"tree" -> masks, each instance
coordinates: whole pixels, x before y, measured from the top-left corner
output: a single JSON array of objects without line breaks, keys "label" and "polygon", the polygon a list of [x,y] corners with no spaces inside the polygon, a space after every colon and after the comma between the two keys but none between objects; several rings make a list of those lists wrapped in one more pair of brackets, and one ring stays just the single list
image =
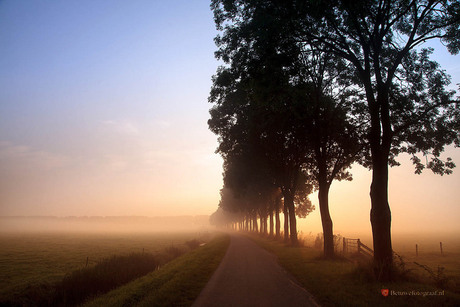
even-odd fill
[{"label": "tree", "polygon": [[233,212],[228,211],[219,206],[217,210],[210,216],[210,224],[219,227],[231,227],[233,228],[234,223],[239,219],[238,214]]},{"label": "tree", "polygon": [[[269,101],[253,96],[248,96],[248,92],[255,92],[259,94],[258,85],[253,85],[261,80],[253,78],[237,82],[227,82],[225,76],[231,73],[222,67],[214,79],[213,93],[218,93],[211,99],[217,104],[210,110],[211,118],[208,122],[211,130],[219,135],[219,146],[218,151],[224,158],[224,183],[229,187],[251,198],[250,203],[254,205],[258,203],[257,208],[265,210],[260,203],[269,204],[267,195],[275,195],[271,191],[279,187],[284,197],[285,221],[289,221],[290,240],[293,244],[297,244],[296,213],[294,199],[298,191],[304,184],[301,180],[307,180],[307,176],[302,176],[302,164],[306,156],[304,143],[305,137],[297,134],[303,132],[299,123],[293,120],[296,116],[294,105],[288,101],[289,97],[282,95],[275,95],[277,101]],[[303,192],[309,191],[303,188]]]},{"label": "tree", "polygon": [[[218,152],[222,153],[225,159],[229,152],[236,152],[243,148],[258,151],[257,160],[266,161],[265,164],[276,184],[281,189],[284,199],[285,214],[289,216],[289,228],[291,243],[297,244],[297,231],[294,199],[302,171],[302,165],[305,159],[305,137],[299,135],[302,131],[297,128],[296,97],[296,88],[290,84],[292,74],[285,68],[296,69],[287,65],[296,49],[294,44],[277,44],[272,39],[274,32],[266,31],[258,33],[265,38],[253,44],[251,31],[255,29],[253,25],[243,25],[238,35],[224,35],[224,37],[216,37],[216,42],[221,48],[216,53],[217,57],[227,63],[227,67],[220,67],[213,79],[213,84],[209,100],[216,105],[210,110],[211,118],[208,122],[211,130],[220,136]],[[212,5],[215,12],[216,25],[218,29],[222,29],[227,17],[232,20],[233,9],[232,4],[214,1]],[[221,10],[222,6],[231,5],[225,13]],[[229,13],[226,18],[221,15]],[[271,25],[270,29],[277,29]],[[244,14],[243,10],[238,12]]]},{"label": "tree", "polygon": [[451,53],[458,53],[460,46],[460,5],[459,1],[435,0],[370,0],[337,1],[297,1],[289,3],[289,7],[297,12],[296,23],[296,35],[303,42],[317,47],[326,52],[330,52],[347,61],[355,76],[355,83],[363,92],[370,121],[370,126],[367,140],[370,148],[369,165],[372,169],[372,182],[370,190],[371,204],[371,219],[374,247],[375,272],[380,280],[390,280],[392,271],[391,214],[388,199],[388,165],[398,165],[394,158],[403,151],[411,154],[418,173],[425,167],[416,154],[430,155],[432,159],[426,166],[434,172],[442,175],[451,173],[451,169],[455,166],[451,160],[443,161],[439,158],[446,144],[460,145],[458,120],[459,116],[458,102],[452,101],[453,93],[445,90],[450,80],[436,63],[429,59],[430,50],[426,49],[418,50],[419,46],[430,39],[439,38],[444,42]]},{"label": "tree", "polygon": [[[230,66],[221,68],[215,78],[213,92],[214,102],[219,101],[214,97],[227,95],[227,99],[250,99],[254,109],[244,109],[247,114],[251,114],[253,121],[259,120],[261,124],[251,126],[261,138],[254,138],[263,148],[273,172],[273,177],[284,194],[285,213],[291,215],[291,237],[295,241],[295,213],[293,201],[298,182],[303,172],[311,172],[310,180],[316,181],[316,186],[319,191],[319,200],[325,240],[324,253],[327,258],[334,255],[332,222],[329,212],[328,194],[333,180],[350,180],[351,176],[346,170],[353,162],[360,158],[362,130],[353,126],[356,121],[351,118],[352,105],[348,97],[347,82],[350,77],[346,66],[342,65],[342,60],[320,50],[299,43],[294,31],[297,24],[295,10],[272,1],[213,1],[212,7],[214,11],[217,28],[224,31],[222,35],[215,38],[219,49],[215,55]],[[222,86],[231,87],[231,84],[243,84],[245,81],[247,86],[246,94],[237,94],[238,90],[224,90]],[[236,105],[227,104],[226,112]],[[238,111],[244,110],[239,106]]]},{"label": "tree", "polygon": [[329,210],[329,193],[331,185],[334,180],[352,180],[352,175],[346,170],[356,161],[362,161],[365,150],[365,145],[362,141],[365,131],[366,121],[362,119],[360,115],[355,115],[357,101],[350,99],[354,91],[348,88],[351,77],[348,70],[341,59],[331,54],[326,53],[313,46],[303,46],[301,58],[300,80],[305,80],[305,116],[304,124],[309,148],[312,153],[305,166],[318,191],[318,196],[324,239],[324,258],[334,258],[334,242],[333,225]]},{"label": "tree", "polygon": [[353,162],[358,160],[363,149],[360,138],[362,132],[347,121],[347,110],[328,96],[320,96],[312,106],[314,110],[309,121],[307,121],[309,134],[308,139],[312,149],[313,154],[309,162],[304,166],[307,168],[318,191],[318,196],[324,239],[324,257],[329,258],[334,257],[333,226],[332,220],[329,211],[329,193],[331,185],[334,180],[352,180],[352,176],[347,170]]}]

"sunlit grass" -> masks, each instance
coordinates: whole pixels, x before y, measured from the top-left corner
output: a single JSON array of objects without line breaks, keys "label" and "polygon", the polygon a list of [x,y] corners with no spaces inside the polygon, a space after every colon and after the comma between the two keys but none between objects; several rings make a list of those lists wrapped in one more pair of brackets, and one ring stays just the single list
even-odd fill
[{"label": "sunlit grass", "polygon": [[369,267],[344,260],[321,260],[321,252],[315,249],[307,247],[297,248],[287,246],[282,243],[268,240],[255,236],[250,236],[254,241],[277,256],[280,264],[289,272],[317,299],[318,303],[324,306],[454,306],[460,303],[460,294],[449,291],[444,291],[444,295],[435,296],[411,295],[410,294],[397,296],[396,295],[385,297],[381,294],[382,288],[400,292],[412,293],[410,291],[427,292],[443,291],[437,288],[428,281],[424,282],[409,281],[403,281],[387,283],[382,283],[372,280]]}]

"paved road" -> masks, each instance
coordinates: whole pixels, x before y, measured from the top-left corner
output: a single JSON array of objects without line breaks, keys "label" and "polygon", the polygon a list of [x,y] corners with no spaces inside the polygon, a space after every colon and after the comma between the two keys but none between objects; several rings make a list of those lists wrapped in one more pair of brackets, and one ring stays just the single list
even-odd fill
[{"label": "paved road", "polygon": [[297,284],[293,279],[276,261],[276,257],[260,247],[246,237],[236,234],[231,234],[231,241],[225,256],[214,274],[193,305],[193,307],[210,306],[222,307],[227,306],[261,306],[265,307],[272,306],[280,307],[297,306],[319,306],[313,302],[312,297],[308,292]]}]

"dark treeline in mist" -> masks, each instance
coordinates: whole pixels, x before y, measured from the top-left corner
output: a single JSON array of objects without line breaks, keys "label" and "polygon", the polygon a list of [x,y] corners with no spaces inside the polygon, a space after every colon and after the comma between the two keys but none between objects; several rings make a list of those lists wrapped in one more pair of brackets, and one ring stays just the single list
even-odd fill
[{"label": "dark treeline in mist", "polygon": [[[388,167],[397,165],[396,156],[401,153],[411,154],[416,174],[427,168],[440,175],[451,173],[455,165],[449,158],[444,162],[440,157],[445,145],[460,145],[460,108],[453,91],[446,90],[451,78],[429,57],[433,50],[419,48],[427,39],[440,38],[452,54],[460,50],[460,3],[451,1],[292,1],[240,0],[236,1],[214,0],[211,5],[219,34],[215,39],[217,47],[216,57],[224,63],[214,76],[209,100],[213,105],[208,127],[220,137],[217,151],[224,158],[224,186],[221,192],[220,208],[212,217],[213,221],[236,222],[240,228],[280,236],[280,212],[284,213],[284,237],[297,244],[296,216],[306,216],[313,208],[307,196],[317,189],[324,236],[324,256],[333,258],[333,224],[329,211],[328,196],[333,180],[352,180],[351,174],[347,171],[354,162],[372,169],[371,197],[371,218],[376,276],[383,281],[391,279],[393,257],[390,231],[391,215],[388,199]],[[417,154],[425,156],[425,165]],[[257,224],[258,217],[261,221],[260,230]]]}]

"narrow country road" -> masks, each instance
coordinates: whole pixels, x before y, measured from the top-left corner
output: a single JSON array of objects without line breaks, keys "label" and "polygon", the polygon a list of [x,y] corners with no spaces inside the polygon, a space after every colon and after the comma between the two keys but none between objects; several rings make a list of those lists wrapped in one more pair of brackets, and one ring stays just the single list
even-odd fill
[{"label": "narrow country road", "polygon": [[235,234],[230,234],[231,241],[225,256],[214,274],[193,305],[194,307],[209,306],[239,306],[259,306],[263,307],[268,306],[278,306],[282,307],[295,306],[318,306],[313,300],[311,295],[294,281],[290,275],[277,263],[276,257],[265,250],[249,239],[241,235]]}]

